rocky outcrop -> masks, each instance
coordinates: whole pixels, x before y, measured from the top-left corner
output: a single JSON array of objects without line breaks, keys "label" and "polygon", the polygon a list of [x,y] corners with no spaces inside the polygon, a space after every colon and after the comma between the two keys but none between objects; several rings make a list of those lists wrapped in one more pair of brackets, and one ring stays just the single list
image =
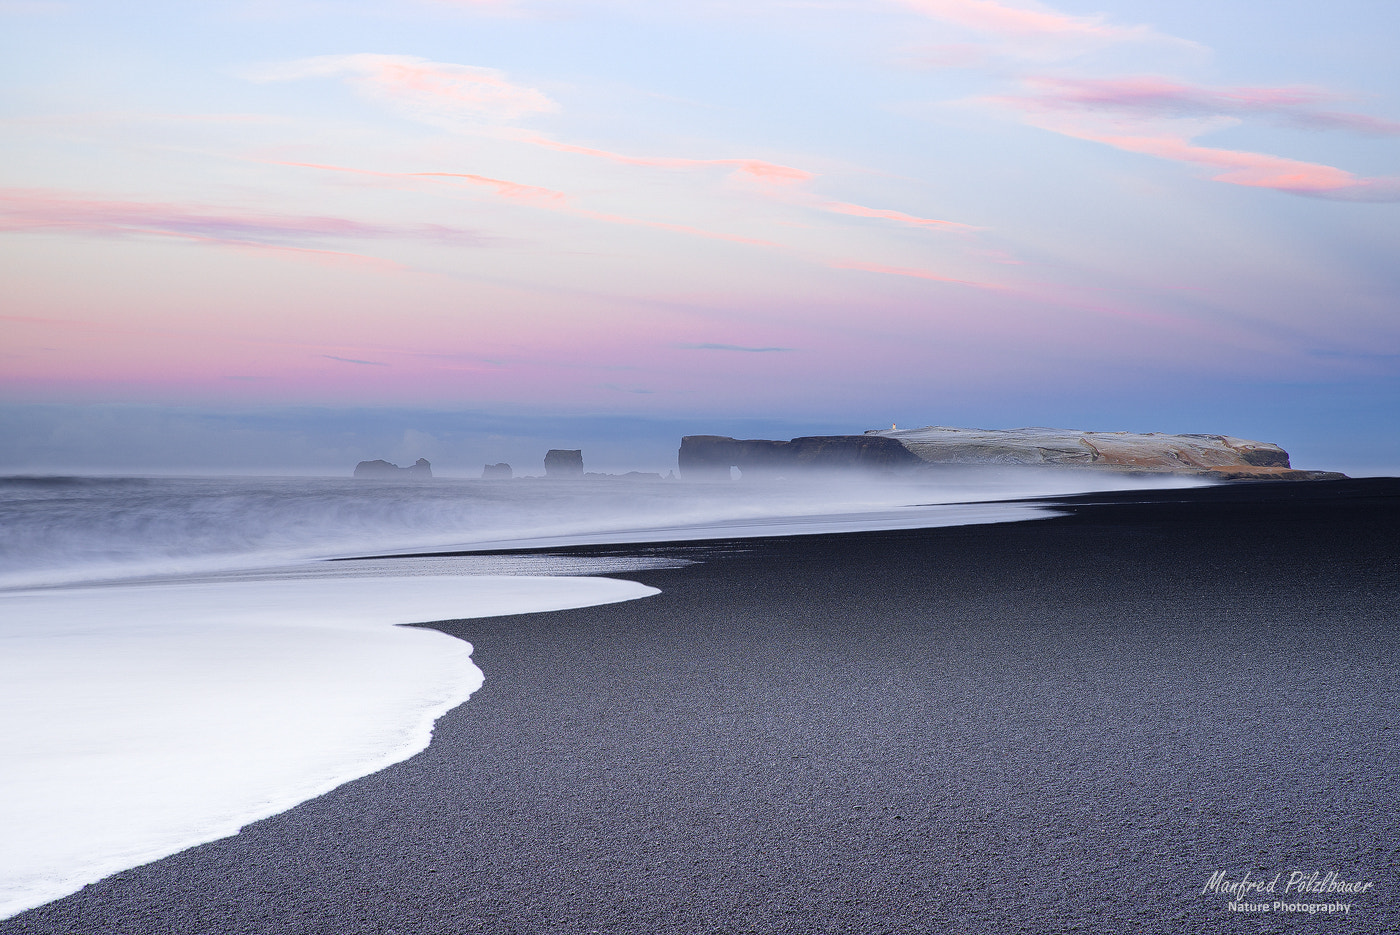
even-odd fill
[{"label": "rocky outcrop", "polygon": [[905,430],[870,430],[865,435],[897,441],[926,464],[941,465],[978,464],[1015,465],[1049,465],[1129,472],[1169,472],[1227,479],[1325,479],[1345,476],[1333,472],[1301,471],[1291,467],[1288,453],[1277,445],[1224,435],[1202,434],[1169,435],[1160,433],[1092,432],[1035,427],[1007,430],[992,430],[929,426]]},{"label": "rocky outcrop", "polygon": [[430,463],[425,459],[420,458],[412,466],[401,468],[394,464],[383,460],[365,461],[359,462],[354,471],[355,478],[383,479],[430,479],[432,475]]},{"label": "rocky outcrop", "polygon": [[1127,472],[1184,474],[1225,480],[1289,480],[1334,479],[1346,476],[1333,472],[1297,470],[1291,467],[1288,453],[1277,445],[1224,435],[1100,432],[1039,428],[992,430],[932,426],[906,430],[871,430],[859,436],[812,436],[783,441],[747,439],[705,435],[683,437],[679,455],[680,474],[686,479],[728,480],[731,467],[737,467],[744,478],[785,476],[808,470],[912,471],[940,466],[975,465],[1049,466]]},{"label": "rocky outcrop", "polygon": [[555,478],[582,478],[584,474],[584,468],[581,450],[563,450],[555,449],[547,452],[544,463],[546,477]]},{"label": "rocky outcrop", "polygon": [[688,479],[729,479],[731,467],[737,467],[744,478],[785,476],[796,472],[814,470],[869,470],[882,471],[918,465],[921,460],[896,441],[869,435],[850,436],[817,436],[796,438],[789,441],[757,440],[742,440],[721,436],[687,436],[683,438],[678,457],[681,476]]},{"label": "rocky outcrop", "polygon": [[502,463],[484,465],[482,476],[483,479],[511,479],[513,476],[513,470],[510,464],[502,462]]}]

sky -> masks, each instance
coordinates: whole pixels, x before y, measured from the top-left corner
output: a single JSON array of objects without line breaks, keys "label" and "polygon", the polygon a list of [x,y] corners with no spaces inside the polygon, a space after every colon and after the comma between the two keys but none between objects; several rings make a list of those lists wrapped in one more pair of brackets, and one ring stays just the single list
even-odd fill
[{"label": "sky", "polygon": [[583,447],[591,468],[665,470],[683,433],[783,437],[926,425],[1223,433],[1280,443],[1300,466],[1400,475],[1400,57],[1400,6],[1385,3],[1219,0],[745,0],[209,0],[193,3],[0,0],[0,472],[131,470],[347,471],[359,458],[432,459],[442,473],[476,474],[487,460],[534,464],[548,447]]}]

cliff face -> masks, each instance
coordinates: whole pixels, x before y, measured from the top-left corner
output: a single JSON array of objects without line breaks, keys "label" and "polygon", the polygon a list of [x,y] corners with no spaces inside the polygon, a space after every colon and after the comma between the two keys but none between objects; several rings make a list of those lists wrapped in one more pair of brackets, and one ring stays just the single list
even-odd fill
[{"label": "cliff face", "polygon": [[546,477],[557,478],[580,478],[584,476],[584,465],[581,450],[572,450],[552,449],[547,452],[544,462]]},{"label": "cliff face", "polygon": [[692,479],[729,479],[731,466],[737,467],[745,477],[773,477],[796,471],[853,469],[878,471],[919,465],[920,459],[898,441],[872,435],[799,437],[790,441],[742,440],[720,436],[687,436],[682,439],[678,459],[681,476]]},{"label": "cliff face", "polygon": [[940,465],[1033,465],[1129,472],[1176,473],[1219,479],[1269,479],[1292,480],[1341,478],[1342,474],[1292,469],[1288,453],[1277,445],[1222,435],[1107,432],[1090,432],[1045,428],[990,430],[932,426],[909,430],[872,430],[858,436],[820,436],[796,438],[789,441],[738,439],[721,436],[685,436],[678,455],[681,476],[691,479],[728,479],[731,467],[738,467],[745,477],[774,477],[806,470],[908,470]]},{"label": "cliff face", "polygon": [[1159,433],[1089,432],[1035,427],[1009,430],[989,430],[932,426],[906,430],[871,430],[866,436],[888,438],[899,442],[926,464],[1058,465],[1128,472],[1171,472],[1232,479],[1313,479],[1343,476],[1328,472],[1292,470],[1288,453],[1277,445],[1222,435],[1199,434],[1171,435]]}]

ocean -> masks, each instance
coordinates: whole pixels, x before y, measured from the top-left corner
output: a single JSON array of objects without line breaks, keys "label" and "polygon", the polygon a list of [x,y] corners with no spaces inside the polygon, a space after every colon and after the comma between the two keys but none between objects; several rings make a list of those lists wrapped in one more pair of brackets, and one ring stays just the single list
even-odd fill
[{"label": "ocean", "polygon": [[[402,624],[534,612],[648,598],[656,589],[608,575],[688,564],[686,541],[1032,520],[1054,515],[1053,506],[1023,500],[1107,489],[1191,485],[1193,481],[1034,470],[958,471],[920,479],[818,478],[792,483],[701,483],[613,478],[387,483],[335,478],[112,477],[0,477],[0,737],[8,762],[0,778],[0,813],[8,837],[0,862],[0,919],[59,898],[105,876],[217,838],[421,751],[430,743],[433,722],[492,676],[473,665],[470,643]],[[597,542],[618,544],[615,555],[584,558],[548,550]]]}]

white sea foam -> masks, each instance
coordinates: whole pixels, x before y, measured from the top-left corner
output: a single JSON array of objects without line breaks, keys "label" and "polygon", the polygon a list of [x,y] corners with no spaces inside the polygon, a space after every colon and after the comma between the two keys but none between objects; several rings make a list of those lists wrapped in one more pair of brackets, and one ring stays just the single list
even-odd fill
[{"label": "white sea foam", "polygon": [[392,624],[557,609],[638,598],[656,591],[630,581],[537,576],[608,573],[681,564],[686,560],[649,549],[622,556],[479,555],[328,562],[318,559],[392,553],[675,541],[997,522],[1053,515],[1048,508],[1006,500],[1140,486],[1180,486],[1183,481],[1015,469],[953,473],[923,482],[820,479],[781,484],[523,480],[503,483],[452,481],[402,485],[320,479],[0,478],[0,747],[8,761],[0,779],[0,918],[59,897],[101,877],[218,837],[413,754],[427,745],[434,718],[464,700],[482,682],[468,645],[435,632]]},{"label": "white sea foam", "polygon": [[406,758],[427,746],[435,718],[466,699],[483,681],[468,644],[437,632],[392,624],[561,609],[634,599],[657,592],[638,583],[601,578],[441,577],[305,579],[0,592],[0,744],[7,763],[0,775],[0,919],[67,894],[108,875],[238,831],[240,827]]}]

